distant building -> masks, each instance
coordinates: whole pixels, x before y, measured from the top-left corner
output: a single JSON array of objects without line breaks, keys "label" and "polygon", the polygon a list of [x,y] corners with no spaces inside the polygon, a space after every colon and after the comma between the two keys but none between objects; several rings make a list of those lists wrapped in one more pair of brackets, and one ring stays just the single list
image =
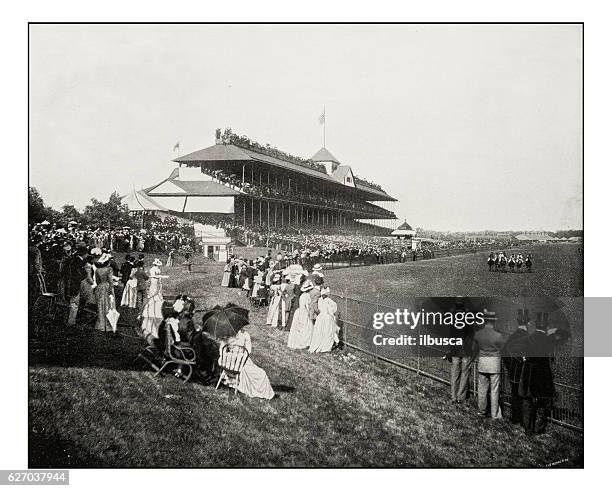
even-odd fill
[{"label": "distant building", "polygon": [[551,236],[545,232],[528,232],[526,233],[520,234],[516,236],[516,239],[521,242],[557,242],[563,240]]}]

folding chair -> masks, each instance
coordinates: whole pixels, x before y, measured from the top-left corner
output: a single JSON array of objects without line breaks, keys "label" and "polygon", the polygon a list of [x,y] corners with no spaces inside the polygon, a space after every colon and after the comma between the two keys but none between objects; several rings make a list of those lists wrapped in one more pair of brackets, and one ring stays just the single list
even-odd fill
[{"label": "folding chair", "polygon": [[196,352],[190,347],[186,346],[182,346],[175,344],[170,325],[166,324],[160,332],[162,335],[155,343],[155,345],[148,345],[137,355],[137,359],[140,359],[149,364],[155,371],[155,376],[160,375],[168,367],[173,365],[177,368],[181,370],[181,377],[184,383],[189,381],[193,373],[193,368],[196,363]]},{"label": "folding chair", "polygon": [[249,352],[243,346],[227,344],[226,343],[221,350],[219,361],[219,366],[222,370],[221,374],[217,383],[216,388],[217,389],[222,381],[229,381],[233,387],[236,394],[240,379],[240,375],[249,357]]}]

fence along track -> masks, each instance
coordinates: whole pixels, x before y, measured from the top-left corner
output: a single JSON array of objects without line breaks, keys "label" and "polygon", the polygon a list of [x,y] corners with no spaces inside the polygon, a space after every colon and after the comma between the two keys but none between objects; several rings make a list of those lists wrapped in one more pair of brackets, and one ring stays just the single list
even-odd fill
[{"label": "fence along track", "polygon": [[[442,359],[444,351],[434,347],[426,349],[435,352],[426,355],[423,348],[417,345],[417,354],[402,355],[401,348],[383,350],[372,342],[372,333],[380,332],[372,327],[372,313],[390,309],[394,310],[398,307],[363,301],[332,293],[333,300],[338,304],[339,322],[342,328],[342,338],[345,345],[383,361],[444,384],[450,386],[450,363]],[[554,380],[557,396],[554,403],[550,421],[561,426],[582,432],[583,428],[584,410],[583,405],[584,397],[583,380],[584,372],[583,357],[575,356],[576,348],[580,353],[582,347],[567,345],[560,348],[555,354],[553,366]],[[510,387],[505,372],[502,370],[501,395],[502,404],[510,406]],[[472,363],[471,390],[473,394],[477,394],[477,378],[476,363]],[[418,337],[419,331],[412,331]]]}]

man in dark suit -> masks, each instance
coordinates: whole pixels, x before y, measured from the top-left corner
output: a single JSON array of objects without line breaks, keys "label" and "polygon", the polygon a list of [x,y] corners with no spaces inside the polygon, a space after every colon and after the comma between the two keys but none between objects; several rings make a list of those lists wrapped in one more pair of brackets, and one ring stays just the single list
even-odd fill
[{"label": "man in dark suit", "polygon": [[523,426],[527,435],[540,434],[545,432],[555,396],[555,391],[552,368],[553,357],[555,348],[566,342],[570,335],[565,331],[560,331],[556,328],[549,329],[548,322],[548,313],[538,312],[536,319],[536,331],[528,337],[528,355],[525,360],[525,364],[520,382],[519,391],[522,401]]},{"label": "man in dark suit", "polygon": [[511,414],[510,418],[512,423],[522,423],[522,400],[519,394],[520,379],[523,372],[524,363],[528,348],[528,339],[529,335],[528,328],[530,320],[528,309],[523,310],[519,308],[517,320],[518,326],[516,331],[510,335],[502,353],[503,357],[503,362],[507,370],[511,391]]},{"label": "man in dark suit", "polygon": [[67,322],[67,326],[75,326],[80,302],[81,282],[87,277],[87,273],[85,269],[86,259],[88,253],[86,244],[80,241],[76,246],[76,251],[74,255],[71,259],[68,265],[67,284],[69,303],[69,314]]},{"label": "man in dark suit", "polygon": [[120,269],[121,279],[122,283],[125,285],[130,278],[130,273],[134,266],[133,257],[129,254],[125,255],[125,260],[122,264]]}]

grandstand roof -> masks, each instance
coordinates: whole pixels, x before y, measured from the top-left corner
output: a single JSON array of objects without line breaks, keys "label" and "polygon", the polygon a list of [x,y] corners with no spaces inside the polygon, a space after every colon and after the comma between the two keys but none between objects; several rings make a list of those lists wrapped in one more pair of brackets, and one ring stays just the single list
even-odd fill
[{"label": "grandstand roof", "polygon": [[314,161],[315,162],[330,162],[328,161],[334,162],[340,164],[340,163],[329,151],[326,147],[323,147],[313,155],[310,160]]},{"label": "grandstand roof", "polygon": [[208,197],[217,196],[233,196],[241,194],[229,187],[217,182],[200,180],[180,180],[178,171],[176,168],[168,178],[158,184],[148,188],[145,191],[148,196],[204,196]]},{"label": "grandstand roof", "polygon": [[[257,161],[303,174],[329,182],[339,184],[335,178],[305,165],[300,165],[283,159],[231,144],[216,144],[214,145],[180,157],[174,160],[174,162],[190,165],[202,162]],[[360,183],[355,188],[371,195],[368,199],[375,200],[375,199],[382,200],[396,201],[396,199],[390,196],[383,190]]]},{"label": "grandstand roof", "polygon": [[122,198],[122,204],[126,205],[129,211],[168,211],[167,209],[159,204],[153,199],[148,196],[144,190],[140,190],[138,191],[134,190]]}]

